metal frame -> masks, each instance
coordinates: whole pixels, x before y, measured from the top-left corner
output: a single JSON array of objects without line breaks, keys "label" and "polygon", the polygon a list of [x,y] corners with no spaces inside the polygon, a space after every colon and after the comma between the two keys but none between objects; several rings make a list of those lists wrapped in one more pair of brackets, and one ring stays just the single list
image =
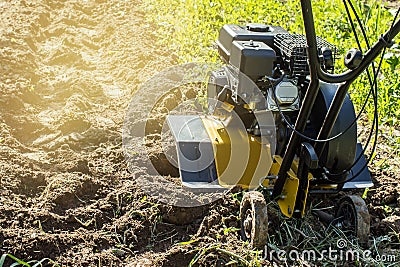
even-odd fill
[{"label": "metal frame", "polygon": [[[400,32],[400,20],[394,23],[392,27],[383,35],[379,39],[365,54],[360,64],[356,69],[347,71],[341,74],[333,74],[327,73],[322,70],[319,62],[315,29],[311,0],[301,0],[302,13],[306,36],[310,76],[310,82],[297,119],[295,125],[295,129],[300,132],[303,132],[310,114],[319,90],[319,80],[329,83],[340,83],[337,91],[328,111],[318,135],[318,139],[324,139],[328,138],[331,132],[346,95],[351,84],[361,73],[365,71],[375,58],[379,56],[383,49],[389,45],[394,37]],[[296,150],[299,146],[302,138],[293,131],[286,149],[274,188],[272,194],[274,198],[279,197],[281,194],[295,155]],[[316,143],[315,150],[318,155],[324,150],[324,143]]]}]

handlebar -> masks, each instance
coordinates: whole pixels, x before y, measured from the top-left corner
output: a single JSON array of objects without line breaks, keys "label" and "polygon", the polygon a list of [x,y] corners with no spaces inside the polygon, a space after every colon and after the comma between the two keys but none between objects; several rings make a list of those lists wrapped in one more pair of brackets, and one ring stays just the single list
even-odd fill
[{"label": "handlebar", "polygon": [[[314,21],[313,17],[311,0],[301,0],[302,14],[306,36],[310,75],[310,82],[297,119],[294,128],[302,133],[304,129],[319,90],[319,80],[331,83],[343,83],[339,87],[331,104],[317,138],[324,139],[330,135],[332,127],[340,110],[347,92],[350,85],[379,55],[385,47],[389,46],[393,39],[400,31],[400,19],[392,25],[390,29],[383,35],[379,39],[366,53],[359,66],[355,69],[347,71],[341,74],[331,74],[327,73],[322,70],[319,62]],[[295,156],[296,150],[302,138],[293,131],[289,140],[272,194],[273,199],[281,195],[287,177],[287,173],[290,169]],[[320,151],[321,145],[317,145]]]}]

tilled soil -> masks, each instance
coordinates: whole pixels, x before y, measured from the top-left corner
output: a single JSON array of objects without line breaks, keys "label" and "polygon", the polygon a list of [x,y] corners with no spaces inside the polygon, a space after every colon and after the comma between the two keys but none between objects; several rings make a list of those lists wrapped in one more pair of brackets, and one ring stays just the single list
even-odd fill
[{"label": "tilled soil", "polygon": [[[125,163],[122,145],[122,130],[127,108],[138,87],[155,74],[176,63],[173,51],[156,44],[157,36],[156,26],[147,23],[139,1],[4,1],[0,3],[0,78],[0,243],[0,254],[8,253],[26,261],[48,258],[63,266],[187,266],[199,247],[216,242],[235,251],[243,249],[237,240],[237,232],[226,230],[238,228],[239,200],[228,194],[211,205],[195,208],[186,214],[191,224],[176,216],[186,212],[159,203],[150,197],[137,184],[136,179],[146,175],[146,167],[132,174]],[[375,188],[369,191],[367,200],[372,216],[372,234],[376,237],[400,232],[400,201],[399,168],[389,149],[382,146],[373,166]],[[200,266],[215,266],[229,261],[229,253],[197,261]],[[385,163],[396,168],[382,168]],[[273,226],[269,231],[277,231]],[[382,143],[388,142],[382,137]]]},{"label": "tilled soil", "polygon": [[[134,177],[127,171],[122,150],[122,125],[130,99],[140,84],[162,69],[173,64],[171,53],[156,46],[154,29],[146,24],[139,2],[107,1],[9,1],[0,3],[1,16],[0,41],[1,74],[0,85],[0,148],[1,197],[0,206],[0,254],[9,253],[25,260],[39,260],[46,257],[68,266],[120,266],[128,256],[132,258],[144,251],[165,250],[167,245],[156,243],[158,234],[171,232],[170,226],[161,223],[156,227],[152,225],[159,213],[153,204],[139,201],[145,195],[137,190]],[[174,232],[176,240],[188,237],[187,227],[175,227]],[[151,234],[152,228],[158,233]]]}]

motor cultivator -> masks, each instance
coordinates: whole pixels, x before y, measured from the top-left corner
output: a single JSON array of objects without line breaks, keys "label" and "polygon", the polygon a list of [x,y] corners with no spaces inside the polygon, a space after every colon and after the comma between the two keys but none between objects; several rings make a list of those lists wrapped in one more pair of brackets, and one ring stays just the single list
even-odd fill
[{"label": "motor cultivator", "polygon": [[[167,120],[176,142],[180,174],[183,185],[193,190],[213,191],[237,185],[250,190],[243,196],[240,212],[242,237],[256,247],[262,247],[266,242],[268,226],[266,202],[263,194],[253,189],[263,188],[277,202],[282,213],[287,217],[304,217],[308,196],[314,194],[334,194],[344,190],[364,188],[373,186],[362,146],[357,140],[357,119],[352,102],[347,92],[350,85],[372,62],[400,31],[400,21],[395,22],[388,32],[363,55],[358,49],[351,49],[345,57],[345,64],[349,70],[342,74],[333,74],[337,51],[335,46],[315,35],[310,1],[301,1],[306,35],[292,34],[278,26],[259,24],[248,24],[244,26],[228,24],[221,29],[217,43],[218,51],[226,65],[219,70],[211,72],[208,84],[208,108],[210,115],[168,115]],[[362,242],[367,242],[370,222],[367,206],[360,196],[348,195],[339,199],[336,215],[318,214],[323,218],[346,231],[350,231]]]}]

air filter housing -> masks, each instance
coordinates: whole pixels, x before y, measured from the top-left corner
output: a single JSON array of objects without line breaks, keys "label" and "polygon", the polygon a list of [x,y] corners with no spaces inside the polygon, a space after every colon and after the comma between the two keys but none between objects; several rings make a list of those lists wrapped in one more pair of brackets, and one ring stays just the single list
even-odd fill
[{"label": "air filter housing", "polygon": [[229,63],[240,70],[240,71],[248,76],[253,80],[255,80],[266,75],[271,76],[273,70],[274,62],[276,59],[276,55],[274,50],[269,46],[262,42],[255,41],[249,40],[251,41],[234,41],[232,45],[231,54],[230,58]]}]

